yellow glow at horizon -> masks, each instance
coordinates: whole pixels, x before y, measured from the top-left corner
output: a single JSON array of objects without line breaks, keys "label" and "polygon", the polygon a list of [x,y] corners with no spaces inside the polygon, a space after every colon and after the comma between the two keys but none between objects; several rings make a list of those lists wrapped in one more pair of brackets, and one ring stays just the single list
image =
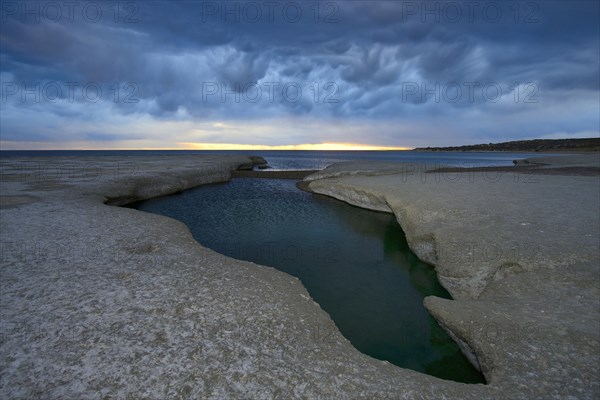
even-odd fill
[{"label": "yellow glow at horizon", "polygon": [[246,144],[224,143],[202,143],[184,142],[179,144],[186,149],[195,150],[303,150],[342,151],[346,150],[351,151],[373,151],[406,150],[411,150],[412,148],[406,147],[384,146],[378,146],[350,143],[328,143],[308,144],[286,145],[260,145]]}]

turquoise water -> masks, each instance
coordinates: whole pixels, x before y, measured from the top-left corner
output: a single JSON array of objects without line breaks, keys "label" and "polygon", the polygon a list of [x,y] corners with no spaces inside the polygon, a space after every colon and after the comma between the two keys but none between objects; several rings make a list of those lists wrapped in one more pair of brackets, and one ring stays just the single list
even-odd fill
[{"label": "turquoise water", "polygon": [[482,375],[471,366],[457,346],[437,324],[422,305],[423,297],[432,295],[449,298],[449,294],[439,285],[432,267],[419,261],[409,249],[402,230],[392,215],[360,209],[333,199],[300,191],[292,180],[278,180],[238,178],[228,183],[207,185],[175,195],[150,200],[135,205],[138,209],[168,216],[184,222],[201,244],[227,256],[274,267],[299,278],[315,301],[330,315],[341,332],[361,352],[397,365],[446,379],[472,383],[484,382]]}]

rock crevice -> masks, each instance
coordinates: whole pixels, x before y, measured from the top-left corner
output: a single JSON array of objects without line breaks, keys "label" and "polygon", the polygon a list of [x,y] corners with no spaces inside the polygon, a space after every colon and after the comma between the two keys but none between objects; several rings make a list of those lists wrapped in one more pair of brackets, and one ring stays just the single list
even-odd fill
[{"label": "rock crevice", "polygon": [[[249,161],[244,157],[175,156],[171,157],[135,157],[133,174],[115,177],[113,165],[132,162],[132,158],[36,159],[50,166],[68,165],[83,169],[93,163],[99,176],[75,178],[66,175],[50,180],[23,180],[32,164],[19,158],[5,162],[9,173],[3,174],[2,194],[14,198],[31,197],[35,202],[11,202],[0,210],[2,261],[0,285],[1,321],[4,328],[0,352],[2,382],[0,393],[1,398],[26,399],[39,397],[93,399],[101,395],[108,398],[309,398],[492,399],[498,396],[498,389],[483,385],[468,385],[446,381],[391,365],[359,353],[339,332],[327,314],[313,301],[298,280],[277,270],[225,257],[197,244],[183,223],[161,216],[104,204],[121,204],[171,193],[203,183],[226,180],[232,170]],[[381,198],[366,196],[383,207]]]},{"label": "rock crevice", "polygon": [[[307,178],[309,191],[334,197],[360,207],[378,210],[384,202],[392,211],[405,232],[410,247],[420,259],[434,265],[440,282],[453,295],[454,301],[428,297],[424,304],[440,324],[456,341],[473,364],[481,369],[491,387],[496,387],[509,398],[596,398],[599,394],[599,379],[590,377],[600,375],[597,361],[600,357],[600,250],[598,244],[600,240],[600,182],[596,176],[564,175],[563,164],[597,169],[598,157],[584,156],[544,157],[540,174],[529,175],[523,180],[519,174],[501,171],[493,181],[475,171],[465,170],[465,180],[459,175],[445,181],[443,171],[420,171],[393,163],[373,163],[366,168],[361,164],[346,163],[335,165]],[[560,330],[569,334],[552,334],[560,326]],[[573,201],[572,193],[577,193],[577,202]]]}]

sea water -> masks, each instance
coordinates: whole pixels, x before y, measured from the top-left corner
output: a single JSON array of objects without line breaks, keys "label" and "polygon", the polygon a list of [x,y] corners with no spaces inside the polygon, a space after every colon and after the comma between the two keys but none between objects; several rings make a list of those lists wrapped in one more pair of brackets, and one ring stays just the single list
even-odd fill
[{"label": "sea water", "polygon": [[[503,166],[513,165],[512,160],[540,156],[540,153],[472,152],[429,152],[407,151],[258,151],[251,150],[241,151],[165,150],[43,150],[39,151],[0,151],[0,158],[15,157],[68,156],[72,157],[85,156],[91,157],[112,156],[154,156],[186,154],[217,154],[254,155],[264,157],[273,170],[315,170],[322,169],[335,162],[361,160],[400,161],[418,164],[459,166],[464,167]],[[542,154],[546,157],[551,154]]]},{"label": "sea water", "polygon": [[184,222],[201,244],[227,256],[273,267],[299,278],[312,297],[331,317],[343,335],[360,351],[375,358],[441,378],[471,383],[484,383],[482,375],[470,364],[453,341],[437,324],[423,306],[423,297],[432,295],[449,298],[448,292],[438,283],[434,269],[417,258],[408,247],[403,231],[392,215],[358,208],[328,197],[300,191],[292,180],[237,178],[227,183],[206,185],[174,195],[149,200],[135,205],[138,209],[171,217]]}]

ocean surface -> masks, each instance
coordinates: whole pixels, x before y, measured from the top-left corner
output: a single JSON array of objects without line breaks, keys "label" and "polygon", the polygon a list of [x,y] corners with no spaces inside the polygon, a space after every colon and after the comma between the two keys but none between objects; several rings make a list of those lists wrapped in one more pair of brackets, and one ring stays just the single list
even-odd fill
[{"label": "ocean surface", "polygon": [[199,243],[227,256],[273,267],[299,278],[314,300],[329,314],[340,331],[358,350],[375,358],[441,378],[470,383],[483,383],[483,377],[466,359],[456,344],[439,326],[423,306],[423,297],[431,295],[449,298],[448,292],[438,283],[435,271],[431,266],[420,261],[409,248],[402,230],[393,215],[361,209],[331,198],[300,191],[293,180],[236,178],[227,183],[210,184],[169,196],[148,200],[134,205],[137,209],[167,216],[185,222]]},{"label": "ocean surface", "polygon": [[[139,156],[162,155],[191,154],[224,154],[253,155],[260,156],[266,159],[274,170],[320,170],[333,163],[342,161],[365,160],[397,161],[467,167],[488,166],[506,166],[513,165],[512,160],[540,156],[540,153],[473,152],[428,152],[406,151],[270,151],[229,151],[175,150],[56,150],[27,151],[15,150],[17,151],[0,151],[0,157],[76,156]],[[550,154],[542,154],[547,157]]]}]

